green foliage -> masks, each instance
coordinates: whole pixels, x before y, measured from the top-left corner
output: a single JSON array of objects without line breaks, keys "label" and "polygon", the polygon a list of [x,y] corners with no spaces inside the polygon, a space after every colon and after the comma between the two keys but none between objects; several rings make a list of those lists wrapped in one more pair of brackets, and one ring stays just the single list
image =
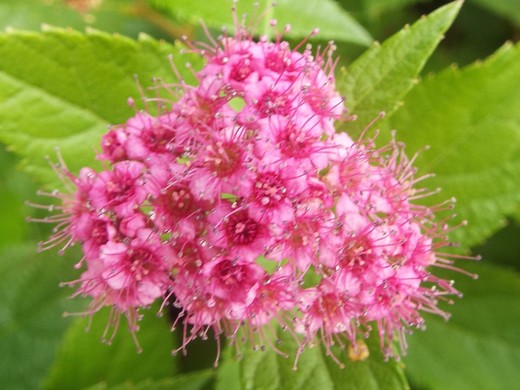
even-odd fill
[{"label": "green foliage", "polygon": [[3,167],[0,171],[0,213],[2,216],[2,222],[0,225],[0,248],[21,243],[25,237],[28,229],[28,225],[25,220],[29,213],[28,209],[19,197],[19,193],[27,193],[33,189],[32,184],[26,176],[15,170],[15,164],[16,160],[14,156],[3,149],[0,149],[0,167]]},{"label": "green foliage", "polygon": [[219,365],[217,373],[215,386],[215,390],[241,390],[242,388],[241,380],[240,375],[240,362],[233,358],[232,355],[233,352],[231,348],[226,348],[224,352],[222,361]]},{"label": "green foliage", "polygon": [[70,8],[47,4],[38,0],[27,0],[23,1],[13,0],[3,0],[0,4],[0,26],[3,28],[16,28],[32,30],[40,30],[43,20],[47,24],[55,25],[56,26],[82,28],[85,26],[85,22],[81,15]]},{"label": "green foliage", "polygon": [[409,338],[410,350],[405,365],[412,382],[420,388],[454,390],[514,389],[520,381],[520,334],[517,329],[520,318],[520,275],[508,269],[484,264],[476,264],[472,266],[464,265],[464,268],[480,274],[479,280],[475,281],[467,277],[458,277],[455,286],[464,294],[464,298],[448,309],[454,316],[447,322],[436,316],[428,316],[427,321],[427,331],[417,332]]},{"label": "green foliage", "polygon": [[442,38],[444,33],[450,27],[463,2],[456,1],[437,10],[430,15],[421,19],[411,27],[406,27],[382,44],[376,43],[351,65],[338,80],[338,88],[346,98],[346,105],[351,113],[358,117],[357,121],[349,123],[343,127],[350,134],[356,134],[360,132],[383,110],[389,116],[402,104],[402,100],[417,82],[417,77],[429,57]]},{"label": "green foliage", "polygon": [[508,225],[494,235],[484,244],[473,249],[473,252],[480,254],[487,264],[490,262],[516,269],[516,271],[520,271],[520,240],[517,239],[520,237],[520,220],[508,219]]},{"label": "green foliage", "polygon": [[73,261],[70,257],[58,258],[52,254],[35,254],[35,243],[30,243],[24,246],[19,246],[3,249],[0,253],[0,330],[0,351],[2,351],[2,364],[0,364],[0,381],[2,388],[13,390],[37,388],[55,358],[57,347],[70,320],[62,318],[62,313],[67,310],[74,310],[81,306],[81,302],[66,300],[71,290],[58,288],[59,283],[73,278]]},{"label": "green foliage", "polygon": [[[237,5],[238,15],[257,15],[265,10],[267,16],[262,22],[264,26],[263,31],[258,32],[270,35],[271,30],[268,26],[269,19],[276,19],[279,31],[283,30],[286,24],[291,24],[291,31],[287,36],[295,38],[301,38],[306,36],[317,26],[320,30],[320,39],[331,39],[340,40],[366,46],[371,42],[371,36],[354,19],[333,1],[329,0],[278,0],[274,8],[269,1],[261,2],[257,11],[255,4],[260,3],[256,0],[241,0]],[[231,16],[231,9],[233,2],[229,0],[214,0],[210,2],[195,2],[188,0],[178,0],[174,2],[167,0],[148,0],[157,8],[166,10],[178,19],[185,20],[193,24],[203,21],[208,26],[218,28],[225,26],[232,31],[234,27]]]},{"label": "green foliage", "polygon": [[507,18],[516,23],[517,26],[520,26],[520,0],[473,0],[474,2],[486,7],[495,12]]},{"label": "green foliage", "polygon": [[128,382],[112,387],[103,382],[89,388],[86,390],[168,390],[172,389],[193,390],[200,390],[207,389],[211,384],[215,374],[213,370],[207,370],[180,375],[176,375],[175,377],[158,380],[148,380],[133,384],[135,383]]},{"label": "green foliage", "polygon": [[[291,354],[289,360],[271,351],[246,352],[242,360],[234,361],[228,348],[218,369],[207,368],[214,355],[201,342],[194,356],[210,356],[198,367],[183,364],[183,358],[170,356],[178,335],[169,332],[166,318],[157,318],[154,311],[146,312],[137,336],[145,352],[139,354],[123,320],[111,347],[99,343],[107,318],[96,314],[90,332],[85,333],[87,318],[72,322],[60,313],[81,310],[84,303],[65,299],[71,289],[58,289],[58,283],[79,277],[71,266],[74,256],[35,255],[35,245],[14,246],[30,234],[39,235],[38,229],[24,224],[23,217],[29,212],[22,202],[33,195],[34,185],[13,168],[18,159],[3,150],[0,154],[0,200],[2,219],[0,238],[0,349],[4,355],[0,369],[1,388],[16,389],[34,388],[107,390],[214,389],[396,389],[408,389],[401,362],[384,362],[375,338],[369,340],[371,356],[364,362],[348,362],[345,350],[333,349],[346,367],[341,370],[320,346],[305,351],[299,358],[298,371],[292,370],[297,346],[287,333],[280,333],[281,349]],[[148,0],[159,12],[150,8],[145,0],[104,0],[99,8],[80,14],[57,0],[3,1],[0,5],[0,29],[9,26],[34,32],[8,30],[0,35],[0,141],[22,158],[21,169],[49,188],[61,186],[45,157],[55,158],[56,146],[74,173],[84,166],[98,166],[93,157],[99,150],[99,139],[109,125],[124,122],[135,111],[125,103],[130,96],[143,106],[134,74],[145,89],[153,85],[153,77],[175,84],[176,80],[166,57],[173,53],[175,65],[189,84],[195,82],[184,62],[198,68],[201,60],[190,54],[180,54],[181,47],[156,39],[188,33],[202,18],[209,27],[231,26],[231,1]],[[373,45],[341,74],[337,83],[357,121],[344,124],[342,128],[355,137],[382,110],[388,118],[377,123],[387,140],[390,128],[397,128],[397,138],[405,142],[409,156],[427,144],[432,148],[421,153],[415,163],[421,173],[435,172],[437,176],[423,183],[430,188],[443,187],[443,192],[431,199],[432,204],[455,195],[458,200],[456,221],[469,220],[469,226],[455,231],[453,236],[466,250],[490,237],[511,217],[520,219],[520,46],[506,45],[490,58],[460,70],[448,69],[419,81],[421,71],[459,12],[462,2],[456,1],[435,11],[381,43]],[[517,228],[514,224],[481,249],[489,264],[456,264],[480,275],[479,281],[454,273],[443,275],[456,280],[456,286],[466,296],[446,310],[454,313],[449,323],[433,315],[427,318],[428,330],[411,335],[404,371],[416,389],[509,389],[519,384],[520,338],[517,325],[520,320],[520,284]],[[289,38],[300,39],[319,26],[321,38],[339,40],[339,54],[350,61],[350,52],[342,50],[343,42],[368,45],[372,39],[362,26],[333,0],[280,0],[273,9],[264,1],[258,9],[267,13],[256,31],[271,34],[267,19],[278,18],[278,31],[288,22],[293,26]],[[431,1],[407,0],[341,2],[364,16],[364,25],[378,24],[377,32],[396,30],[384,17],[392,12],[398,22],[433,5]],[[485,10],[477,9],[451,39],[434,62],[441,65],[459,58],[475,58],[487,22]],[[472,0],[520,24],[518,0]],[[96,31],[81,33],[68,29],[48,28],[40,32],[42,23],[82,29],[89,25],[120,34],[112,35]],[[253,15],[253,0],[240,0],[237,15]],[[457,38],[465,42],[468,34],[478,39],[470,45],[457,46]],[[143,30],[156,38],[141,34],[136,41],[120,35],[136,36]],[[493,23],[502,25],[507,33],[508,24],[494,16]]]},{"label": "green foliage", "polygon": [[505,223],[505,216],[516,211],[520,202],[520,77],[520,46],[513,47],[509,44],[483,63],[477,63],[462,70],[449,69],[436,76],[429,77],[407,96],[404,106],[390,119],[391,127],[398,129],[398,138],[406,142],[409,153],[429,144],[431,149],[420,154],[417,165],[424,172],[434,172],[437,176],[427,182],[428,188],[442,187],[443,193],[432,201],[455,195],[458,201],[456,209],[459,220],[468,220],[469,226],[455,231],[453,237],[467,248],[484,240]]},{"label": "green foliage", "polygon": [[[153,77],[163,79],[165,83],[176,81],[167,59],[167,55],[179,53],[180,48],[144,36],[138,41],[94,31],[84,34],[69,30],[51,29],[42,33],[14,32],[0,35],[0,119],[2,125],[0,140],[8,144],[11,150],[23,156],[22,164],[25,171],[49,187],[58,186],[59,181],[44,157],[55,157],[55,147],[59,149],[72,172],[84,166],[93,166],[95,153],[99,148],[100,137],[106,130],[108,125],[122,122],[132,115],[132,110],[126,103],[128,96],[139,102],[140,97],[134,75],[138,77],[144,88],[150,85]],[[192,59],[191,64],[196,66],[198,59],[185,55],[173,59],[186,78],[191,77],[184,67],[184,63]]]},{"label": "green foliage", "polygon": [[112,33],[117,33],[137,38],[139,34],[144,32],[161,38],[169,36],[169,31],[163,31],[154,25],[151,21],[139,17],[139,7],[131,0],[116,0],[100,1],[98,6],[91,9],[88,13],[80,12],[58,0],[51,1],[43,0],[1,0],[0,5],[0,30],[7,28],[40,31],[43,24],[52,26],[82,30],[86,28],[93,28]]},{"label": "green foliage", "polygon": [[366,10],[371,13],[376,15],[395,8],[401,8],[407,5],[417,3],[425,0],[362,0],[361,2]]},{"label": "green foliage", "polygon": [[345,365],[344,369],[339,367],[320,345],[306,350],[298,358],[298,369],[294,370],[294,361],[298,347],[292,337],[286,332],[279,331],[278,335],[281,342],[278,346],[282,352],[287,353],[289,358],[276,353],[269,348],[264,351],[246,351],[243,358],[240,362],[240,375],[243,389],[255,389],[274,390],[279,389],[310,390],[315,389],[326,390],[338,388],[338,386],[346,390],[359,390],[384,389],[388,390],[407,389],[407,383],[400,363],[393,361],[384,362],[376,336],[368,341],[370,356],[366,361],[348,361],[346,349],[333,348],[334,353]]},{"label": "green foliage", "polygon": [[127,326],[126,319],[122,318],[118,331],[109,345],[101,344],[101,337],[107,329],[109,338],[114,328],[108,327],[109,321],[109,310],[105,309],[93,318],[80,318],[74,322],[65,335],[56,360],[44,385],[44,389],[81,389],[102,382],[109,386],[117,385],[127,381],[138,382],[150,379],[158,380],[173,375],[176,370],[175,360],[171,354],[173,347],[173,338],[169,330],[166,318],[157,318],[155,308],[142,313],[143,319],[139,324],[140,329],[136,336],[142,352],[138,354],[138,348]]}]

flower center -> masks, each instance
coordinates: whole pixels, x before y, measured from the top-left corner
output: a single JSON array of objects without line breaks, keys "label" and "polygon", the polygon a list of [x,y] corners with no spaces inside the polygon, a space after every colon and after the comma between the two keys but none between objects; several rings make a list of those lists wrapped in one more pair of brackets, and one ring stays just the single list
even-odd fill
[{"label": "flower center", "polygon": [[370,244],[367,238],[363,237],[352,238],[353,242],[346,242],[345,245],[341,251],[341,255],[340,262],[347,266],[352,270],[361,272],[372,262],[373,252],[371,248]]},{"label": "flower center", "polygon": [[114,178],[114,180],[111,180],[106,183],[106,191],[109,199],[118,204],[125,202],[132,194],[135,185],[135,181],[132,178],[121,175],[118,177]]},{"label": "flower center", "polygon": [[264,207],[274,207],[281,201],[285,199],[287,190],[286,189],[283,182],[279,176],[273,173],[265,173],[258,176],[257,180],[254,187],[254,197],[258,203],[259,203]]},{"label": "flower center", "polygon": [[237,144],[229,142],[217,142],[216,144],[208,146],[207,150],[209,153],[205,160],[205,165],[219,177],[227,176],[235,171],[239,168],[243,152]]},{"label": "flower center", "polygon": [[310,138],[297,129],[291,123],[286,129],[278,134],[277,141],[283,154],[289,157],[302,158],[309,156],[311,149],[311,144],[312,142]]},{"label": "flower center", "polygon": [[225,223],[225,231],[227,236],[229,240],[238,245],[246,245],[254,241],[258,234],[259,228],[258,223],[249,217],[245,211],[240,211],[228,217]]},{"label": "flower center", "polygon": [[321,296],[319,300],[319,307],[318,311],[323,313],[325,322],[332,317],[335,317],[337,311],[341,306],[341,302],[338,301],[338,297],[332,293],[328,293]]},{"label": "flower center", "polygon": [[142,248],[131,249],[129,255],[129,268],[130,272],[134,275],[136,281],[140,281],[146,277],[154,267],[157,262],[154,256],[149,250]]},{"label": "flower center", "polygon": [[289,238],[291,245],[295,248],[299,248],[306,247],[312,243],[312,233],[309,228],[309,226],[305,223],[299,223],[297,224],[292,224],[291,234]]},{"label": "flower center", "polygon": [[321,115],[325,115],[331,110],[328,108],[329,100],[327,93],[327,88],[311,87],[307,92],[305,96],[305,100],[312,108],[315,112]]},{"label": "flower center", "polygon": [[161,206],[167,209],[169,213],[175,216],[180,217],[184,217],[190,214],[194,209],[194,205],[192,193],[184,186],[180,185],[176,185],[168,189],[168,190],[165,194],[161,196],[158,202]]},{"label": "flower center", "polygon": [[278,114],[284,116],[289,116],[291,112],[291,103],[288,98],[289,94],[285,93],[281,93],[273,90],[267,92],[261,97],[256,105],[260,117],[267,117]]},{"label": "flower center", "polygon": [[264,62],[266,67],[272,71],[278,73],[282,73],[290,64],[290,60],[288,57],[290,56],[290,52],[280,47],[276,47],[276,49],[270,51],[266,54]]},{"label": "flower center", "polygon": [[220,277],[221,282],[228,287],[232,286],[237,285],[243,281],[245,275],[244,275],[242,267],[237,265],[233,264],[233,262],[229,260],[223,260],[218,266],[217,273]]},{"label": "flower center", "polygon": [[244,58],[237,62],[230,73],[230,78],[239,82],[241,82],[245,80],[252,72],[251,66],[251,62],[249,58]]},{"label": "flower center", "polygon": [[162,153],[169,151],[168,146],[174,138],[174,132],[169,128],[163,125],[155,125],[147,130],[143,136],[143,139],[147,147],[151,150]]}]

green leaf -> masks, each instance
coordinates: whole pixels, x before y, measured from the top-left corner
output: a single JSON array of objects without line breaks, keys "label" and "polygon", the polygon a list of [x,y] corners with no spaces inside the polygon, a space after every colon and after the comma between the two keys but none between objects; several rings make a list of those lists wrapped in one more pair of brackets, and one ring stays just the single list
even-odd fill
[{"label": "green leaf", "polygon": [[346,104],[351,114],[357,115],[357,121],[348,123],[344,128],[351,134],[359,134],[382,110],[389,116],[402,104],[402,100],[417,82],[417,77],[427,60],[443,37],[444,32],[449,28],[462,5],[462,1],[456,1],[442,7],[408,27],[403,29],[388,39],[381,45],[376,43],[344,71],[337,81],[338,90],[346,97]]},{"label": "green leaf", "polygon": [[[379,18],[389,11],[395,11],[425,0],[363,0],[356,2],[350,2],[347,0],[342,0],[341,3],[345,5],[347,9],[351,8],[356,6],[361,7],[364,13],[368,14],[372,18]],[[384,21],[380,20],[379,23],[383,24]],[[348,4],[353,3],[355,4]]]},{"label": "green leaf", "polygon": [[424,172],[433,172],[437,176],[426,183],[431,188],[441,187],[444,191],[430,201],[434,202],[444,198],[454,196],[458,199],[456,210],[459,220],[469,220],[469,225],[454,232],[453,238],[467,248],[482,241],[505,223],[505,216],[516,211],[520,204],[520,47],[508,44],[483,63],[477,63],[462,70],[450,69],[434,77],[428,78],[409,94],[403,107],[390,120],[391,125],[398,130],[398,138],[405,141],[410,152],[429,144],[431,149],[420,154],[417,165]]},{"label": "green leaf", "polygon": [[472,249],[472,252],[481,255],[484,260],[488,263],[490,262],[502,265],[516,268],[517,271],[520,271],[520,240],[517,239],[520,237],[520,220],[508,219],[508,225],[495,234],[481,246],[476,247]]},{"label": "green leaf", "polygon": [[223,352],[221,361],[219,364],[216,377],[215,390],[242,390],[242,387],[240,375],[240,362],[232,358],[232,347],[227,347]]},{"label": "green leaf", "polygon": [[30,180],[24,175],[15,169],[16,160],[13,155],[6,152],[2,145],[0,145],[0,213],[2,216],[2,222],[0,225],[0,247],[6,247],[21,243],[25,237],[29,225],[25,222],[25,218],[28,214],[27,208],[24,204],[24,200],[20,198],[20,193],[34,192]]},{"label": "green leaf", "polygon": [[519,208],[513,213],[512,214],[512,218],[514,218],[517,224],[520,224],[520,205]]},{"label": "green leaf", "polygon": [[117,33],[136,38],[142,32],[158,37],[168,37],[165,33],[144,18],[147,14],[140,9],[134,0],[113,0],[100,2],[86,12],[75,11],[71,6],[65,5],[65,1],[26,0],[22,1],[16,0],[1,0],[0,5],[0,30],[11,28],[25,30],[40,31],[42,24],[66,28],[73,28],[81,31],[89,27],[112,33]]},{"label": "green leaf", "polygon": [[81,14],[68,7],[63,6],[56,4],[47,4],[43,1],[39,0],[27,0],[23,1],[11,0],[3,0],[0,4],[0,27],[2,30],[6,28],[15,28],[22,29],[39,30],[43,22],[53,25],[67,27],[82,28],[87,24]]},{"label": "green leaf", "polygon": [[25,208],[22,201],[18,198],[17,194],[12,193],[4,184],[0,182],[0,210],[2,217],[2,223],[0,226],[0,247],[9,246],[15,244],[20,243],[25,232],[26,224],[24,218]]},{"label": "green leaf", "polygon": [[68,257],[59,258],[54,254],[35,254],[36,243],[4,249],[0,253],[0,333],[0,349],[2,356],[0,367],[0,379],[1,387],[10,390],[39,388],[39,385],[53,361],[60,339],[70,321],[61,317],[64,311],[77,309],[77,303],[66,299],[71,291],[67,289],[59,289],[58,284],[63,281],[72,280],[74,272],[72,265],[73,261],[66,262]]},{"label": "green leaf", "polygon": [[[266,14],[263,19],[264,29],[259,33],[268,34],[272,32],[268,24],[270,19],[277,19],[278,30],[282,31],[286,24],[291,24],[291,31],[286,35],[295,38],[301,38],[306,36],[317,26],[320,30],[319,38],[326,40],[333,39],[367,46],[371,41],[371,36],[351,16],[333,1],[329,0],[278,0],[273,8],[270,2],[265,1],[256,9],[257,0],[241,0],[237,5],[239,19],[243,14],[252,15],[257,15],[265,10]],[[179,19],[194,24],[198,24],[202,21],[208,26],[218,28],[224,26],[232,31],[234,30],[231,8],[233,0],[215,0],[208,2],[199,2],[187,0],[178,0],[174,2],[167,0],[149,0],[152,5],[169,13]]]},{"label": "green leaf", "polygon": [[312,390],[316,389],[325,390],[341,388],[347,390],[360,390],[383,389],[390,390],[407,389],[408,387],[400,364],[394,361],[385,362],[379,348],[378,341],[374,338],[369,340],[370,356],[366,361],[349,361],[346,355],[346,351],[334,348],[334,352],[340,361],[345,362],[345,368],[340,368],[326,353],[324,349],[319,346],[304,351],[299,358],[297,371],[293,369],[297,348],[292,337],[285,332],[279,332],[282,351],[288,353],[289,358],[284,357],[267,348],[267,351],[246,352],[244,357],[241,361],[241,371],[242,385],[244,389],[255,389],[272,390],[281,389],[304,390]]},{"label": "green leaf", "polygon": [[113,387],[108,386],[106,383],[102,382],[94,386],[88,388],[87,390],[168,390],[172,389],[193,390],[200,390],[207,389],[216,375],[214,370],[205,370],[203,371],[198,371],[187,374],[182,374],[169,378],[158,380],[147,380],[142,382],[136,383],[127,382]]},{"label": "green leaf", "polygon": [[121,318],[121,323],[113,340],[110,345],[102,344],[101,339],[109,320],[109,309],[107,308],[90,318],[80,318],[76,320],[66,333],[57,358],[47,379],[44,384],[44,389],[80,389],[102,382],[112,386],[128,381],[137,382],[149,379],[159,379],[170,376],[176,372],[175,360],[171,353],[174,347],[173,342],[174,338],[165,319],[156,317],[157,311],[153,309],[142,312],[143,318],[139,325],[140,329],[136,334],[142,352],[138,353],[137,347],[127,326],[125,318]]},{"label": "green leaf", "polygon": [[476,264],[470,267],[467,263],[464,268],[479,274],[479,281],[474,281],[467,277],[458,277],[455,286],[464,294],[464,298],[448,310],[454,314],[448,322],[430,315],[427,319],[427,331],[417,332],[409,338],[409,353],[405,360],[407,374],[416,387],[434,390],[463,390],[512,389],[517,387],[520,382],[520,333],[517,326],[520,321],[520,275],[508,269],[484,264]]},{"label": "green leaf", "polygon": [[[108,125],[123,122],[133,114],[133,110],[127,105],[127,98],[132,97],[138,102],[140,98],[134,75],[138,76],[144,87],[149,86],[153,77],[160,78],[167,82],[176,81],[167,58],[168,54],[177,54],[180,48],[143,36],[138,42],[121,36],[112,36],[98,32],[83,34],[68,30],[52,29],[43,33],[19,32],[0,34],[0,121],[2,125],[0,140],[6,143],[14,151],[24,157],[22,163],[23,169],[42,182],[60,185],[44,156],[55,156],[55,148],[59,147],[64,158],[73,172],[84,166],[93,166],[95,153],[99,148],[100,137],[106,130]],[[190,55],[174,56],[175,64],[187,79],[192,77],[183,64],[189,60],[195,67],[201,60]]]},{"label": "green leaf", "polygon": [[173,389],[192,390],[200,390],[207,389],[210,384],[211,384],[215,374],[214,370],[207,370],[203,371],[198,371],[187,374],[177,375],[173,378],[169,378],[158,381],[145,381],[134,385],[126,384],[121,385],[108,389],[111,390],[169,390]]},{"label": "green leaf", "polygon": [[520,26],[520,1],[516,0],[473,0],[474,2],[479,4],[500,15],[515,22],[516,26]]}]

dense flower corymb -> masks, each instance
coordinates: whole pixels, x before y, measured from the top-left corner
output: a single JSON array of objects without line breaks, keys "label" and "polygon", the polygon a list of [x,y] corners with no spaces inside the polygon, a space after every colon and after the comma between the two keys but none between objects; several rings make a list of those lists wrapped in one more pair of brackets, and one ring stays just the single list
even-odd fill
[{"label": "dense flower corymb", "polygon": [[404,331],[423,325],[421,310],[447,316],[436,304],[447,294],[458,294],[449,281],[437,278],[430,273],[431,266],[451,268],[451,257],[438,251],[446,242],[447,225],[435,222],[434,211],[452,207],[450,201],[429,209],[413,202],[428,194],[413,187],[419,181],[400,144],[394,141],[380,149],[369,139],[352,140],[346,133],[335,134],[335,121],[347,119],[342,98],[335,89],[333,44],[313,54],[309,45],[300,53],[279,37],[273,43],[263,37],[256,41],[239,25],[235,38],[224,35],[212,46],[194,50],[204,56],[207,64],[197,73],[198,85],[163,85],[164,90],[177,90],[181,97],[161,106],[158,114],[138,112],[124,124],[115,126],[102,138],[100,158],[108,168],[99,173],[85,167],[76,177],[61,163],[54,168],[75,185],[74,194],[48,194],[61,199],[60,214],[48,220],[60,223],[56,233],[41,249],[61,243],[83,245],[82,276],[70,285],[78,285],[77,294],[92,297],[91,313],[110,305],[115,315],[124,314],[135,330],[139,311],[157,300],[176,306],[181,313],[173,325],[184,327],[182,349],[192,340],[212,330],[217,335],[223,334],[238,343],[243,328],[255,345],[271,344],[272,324],[277,322],[300,342],[300,350],[321,340],[328,352],[334,343],[358,349],[359,340],[377,331],[385,356],[392,356],[394,338],[405,348]]}]

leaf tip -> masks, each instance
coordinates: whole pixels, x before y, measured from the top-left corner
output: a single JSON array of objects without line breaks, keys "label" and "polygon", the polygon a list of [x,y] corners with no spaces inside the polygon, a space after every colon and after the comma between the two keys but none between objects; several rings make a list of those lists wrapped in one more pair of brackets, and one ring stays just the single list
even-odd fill
[{"label": "leaf tip", "polygon": [[461,8],[464,3],[464,0],[456,0],[451,3],[449,3],[442,7],[440,8],[446,8],[453,9],[454,15],[454,16],[459,12]]}]

